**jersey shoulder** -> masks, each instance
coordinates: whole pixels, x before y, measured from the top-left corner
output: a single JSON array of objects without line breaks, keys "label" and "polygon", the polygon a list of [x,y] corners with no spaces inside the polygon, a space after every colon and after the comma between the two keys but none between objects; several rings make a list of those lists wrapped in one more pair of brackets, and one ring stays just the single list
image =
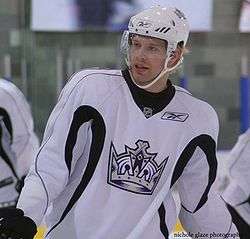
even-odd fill
[{"label": "jersey shoulder", "polygon": [[65,93],[73,90],[80,87],[90,90],[97,90],[98,92],[98,88],[102,88],[102,92],[104,90],[112,90],[112,88],[119,86],[123,82],[119,79],[123,78],[120,70],[114,70],[92,69],[85,69],[78,72],[77,72],[71,76],[63,90],[64,92]]},{"label": "jersey shoulder", "polygon": [[10,95],[14,97],[16,96],[14,95],[22,95],[22,94],[18,88],[11,82],[4,79],[0,79],[0,91]]},{"label": "jersey shoulder", "polygon": [[247,129],[249,130],[247,130],[238,137],[237,143],[240,144],[250,144],[250,128]]},{"label": "jersey shoulder", "polygon": [[86,103],[89,99],[93,103],[97,104],[101,104],[102,99],[106,98],[113,93],[113,92],[124,84],[123,76],[120,70],[92,69],[84,69],[72,75],[63,89],[59,97],[59,100],[64,99],[64,100],[68,98],[72,95],[77,95],[84,96]]},{"label": "jersey shoulder", "polygon": [[80,85],[84,84],[87,87],[92,84],[96,84],[100,85],[100,84],[104,86],[111,81],[114,82],[118,79],[116,78],[121,78],[122,76],[121,71],[119,70],[115,70],[97,69],[84,69],[72,75],[68,81],[67,84],[69,87],[75,87],[76,85]]},{"label": "jersey shoulder", "polygon": [[9,114],[12,121],[15,122],[15,125],[25,125],[26,129],[27,129],[31,131],[33,130],[33,121],[30,106],[22,92],[16,87],[13,83],[3,79],[0,79],[0,108],[2,108]]},{"label": "jersey shoulder", "polygon": [[16,105],[23,107],[29,107],[24,95],[23,94],[19,88],[14,84],[11,82],[4,79],[0,79],[0,94],[1,104],[9,103],[11,102],[15,102]]},{"label": "jersey shoulder", "polygon": [[185,89],[181,88],[182,87],[175,86],[176,92],[176,96],[178,100],[188,112],[192,117],[194,124],[194,125],[198,126],[198,125],[202,128],[210,128],[214,129],[214,128],[218,129],[219,122],[218,121],[218,116],[216,112],[212,106],[208,103],[205,101],[193,96],[190,92]]}]

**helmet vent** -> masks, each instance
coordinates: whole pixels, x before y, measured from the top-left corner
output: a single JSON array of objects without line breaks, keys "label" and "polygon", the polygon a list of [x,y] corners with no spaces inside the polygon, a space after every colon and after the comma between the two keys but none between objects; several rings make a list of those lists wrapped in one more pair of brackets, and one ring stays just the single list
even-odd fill
[{"label": "helmet vent", "polygon": [[163,28],[158,28],[155,30],[156,32],[167,33],[170,29],[171,28],[161,27]]}]

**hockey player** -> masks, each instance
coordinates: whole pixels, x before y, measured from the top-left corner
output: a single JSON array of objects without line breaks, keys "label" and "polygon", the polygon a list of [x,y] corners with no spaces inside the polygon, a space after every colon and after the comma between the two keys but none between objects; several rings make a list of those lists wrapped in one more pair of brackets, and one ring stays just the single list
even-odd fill
[{"label": "hockey player", "polygon": [[38,140],[33,130],[33,122],[29,106],[20,90],[12,83],[3,79],[0,79],[0,208],[11,207],[15,206],[22,186],[24,177],[28,172],[32,160],[38,148]]},{"label": "hockey player", "polygon": [[241,239],[248,239],[250,236],[250,189],[249,185],[250,181],[250,128],[244,134],[240,135],[236,144],[230,153],[229,158],[229,169],[230,183],[223,194],[223,198],[228,204],[228,206],[233,218],[233,220],[239,231]]},{"label": "hockey player", "polygon": [[218,121],[216,113],[210,105],[194,97],[187,91],[171,84],[169,74],[181,63],[189,33],[188,23],[184,14],[176,8],[156,6],[140,13],[131,18],[128,29],[123,36],[121,47],[126,59],[126,69],[122,71],[116,70],[83,70],[73,75],[61,94],[57,105],[50,116],[40,150],[26,180],[16,210],[0,210],[0,233],[6,237],[31,239],[45,214],[49,228],[46,238],[97,239],[167,239],[176,222],[177,214],[172,192],[174,184],[178,187],[181,204],[180,219],[184,227],[192,238],[236,238],[237,230],[232,222],[231,217],[223,201],[213,190],[213,183],[215,179],[217,166],[216,155],[216,144],[218,133]]}]

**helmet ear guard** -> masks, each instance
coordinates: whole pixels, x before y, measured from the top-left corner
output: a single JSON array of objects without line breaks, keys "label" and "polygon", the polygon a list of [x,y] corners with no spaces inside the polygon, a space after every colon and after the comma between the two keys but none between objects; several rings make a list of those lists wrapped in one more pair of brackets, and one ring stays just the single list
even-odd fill
[{"label": "helmet ear guard", "polygon": [[128,53],[129,47],[129,31],[127,30],[125,30],[122,35],[120,43],[120,47],[121,63],[121,67],[122,69],[126,69],[128,67],[129,69],[130,65],[128,60],[128,56],[129,52]]},{"label": "helmet ear guard", "polygon": [[154,83],[158,81],[164,74],[169,73],[175,69],[183,63],[183,59],[182,54],[179,61],[172,67],[168,69],[168,64],[169,60],[172,56],[173,52],[177,49],[178,45],[183,48],[185,47],[188,38],[189,32],[189,25],[187,20],[184,14],[179,10],[177,8],[169,7],[154,6],[152,8],[145,10],[134,16],[130,19],[127,31],[124,31],[121,41],[120,49],[126,65],[130,69],[129,54],[129,48],[130,34],[135,34],[139,35],[152,37],[164,40],[167,42],[167,55],[164,68],[157,77],[148,85],[143,87],[138,86],[145,89],[149,87]]}]

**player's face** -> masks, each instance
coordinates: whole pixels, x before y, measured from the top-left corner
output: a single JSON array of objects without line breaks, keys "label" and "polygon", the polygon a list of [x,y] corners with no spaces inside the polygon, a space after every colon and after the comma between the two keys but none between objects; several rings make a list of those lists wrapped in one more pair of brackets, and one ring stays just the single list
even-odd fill
[{"label": "player's face", "polygon": [[131,68],[130,70],[134,80],[137,84],[142,86],[148,84],[163,70],[167,53],[166,48],[166,42],[163,40],[155,38],[142,36],[138,35],[134,35],[131,40],[131,45],[129,51]]}]

